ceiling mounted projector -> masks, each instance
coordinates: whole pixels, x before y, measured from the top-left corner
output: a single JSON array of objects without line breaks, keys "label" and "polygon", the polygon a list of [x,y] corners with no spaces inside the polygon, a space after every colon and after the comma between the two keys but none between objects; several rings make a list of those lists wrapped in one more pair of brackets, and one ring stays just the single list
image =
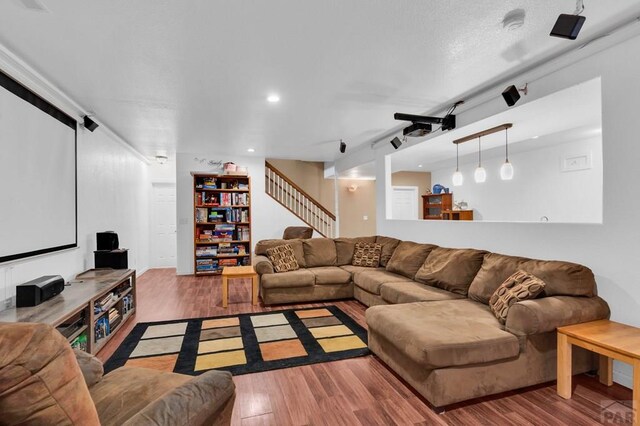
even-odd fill
[{"label": "ceiling mounted projector", "polygon": [[403,129],[403,135],[410,137],[423,137],[427,135],[432,132],[432,125],[425,123],[415,123]]}]

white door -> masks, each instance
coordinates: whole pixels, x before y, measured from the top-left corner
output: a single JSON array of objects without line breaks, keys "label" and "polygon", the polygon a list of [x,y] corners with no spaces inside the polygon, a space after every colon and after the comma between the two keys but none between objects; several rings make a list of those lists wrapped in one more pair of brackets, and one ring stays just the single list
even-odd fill
[{"label": "white door", "polygon": [[392,219],[401,220],[418,220],[418,186],[392,186]]},{"label": "white door", "polygon": [[152,208],[151,213],[152,217],[151,232],[151,262],[152,267],[159,268],[176,267],[177,263],[176,258],[177,247],[176,240],[176,187],[174,183],[153,183]]}]

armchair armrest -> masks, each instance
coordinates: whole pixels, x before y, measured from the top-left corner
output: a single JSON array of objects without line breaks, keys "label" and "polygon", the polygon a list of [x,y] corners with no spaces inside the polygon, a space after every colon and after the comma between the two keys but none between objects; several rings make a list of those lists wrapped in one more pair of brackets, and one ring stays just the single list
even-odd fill
[{"label": "armchair armrest", "polygon": [[508,312],[505,329],[517,335],[530,335],[554,331],[557,327],[609,318],[610,312],[608,304],[599,297],[554,296],[518,302],[511,306]]},{"label": "armchair armrest", "polygon": [[254,263],[256,272],[260,275],[269,274],[273,274],[274,272],[273,264],[271,262],[268,257],[261,255],[256,255],[254,258]]},{"label": "armchair armrest", "polygon": [[75,356],[88,388],[90,388],[102,379],[104,372],[102,361],[86,352],[76,349],[74,349]]},{"label": "armchair armrest", "polygon": [[229,372],[217,371],[210,371],[195,377],[189,381],[165,394],[161,397],[148,405],[124,423],[125,426],[140,425],[196,425],[203,424],[226,425],[230,424],[232,410],[235,398],[235,385]]}]

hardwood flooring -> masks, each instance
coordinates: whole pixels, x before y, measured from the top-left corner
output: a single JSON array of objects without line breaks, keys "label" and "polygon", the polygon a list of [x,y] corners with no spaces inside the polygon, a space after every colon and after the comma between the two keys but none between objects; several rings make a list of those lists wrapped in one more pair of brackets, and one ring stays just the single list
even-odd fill
[{"label": "hardwood flooring", "polygon": [[[233,377],[237,388],[232,425],[239,425],[512,425],[593,425],[607,421],[611,424],[620,424],[630,410],[631,390],[615,384],[609,388],[602,385],[596,379],[583,375],[574,377],[574,392],[572,400],[565,400],[557,396],[555,382],[450,406],[441,415],[434,412],[427,403],[375,356],[357,358]],[[279,310],[282,306],[268,307],[251,305],[251,280],[233,281],[229,284],[229,308],[221,308],[221,281],[219,277],[211,278],[175,275],[175,269],[156,269],[147,272],[138,278],[138,298],[137,313],[124,327],[97,355],[104,361],[111,355],[137,322],[144,322]],[[366,307],[354,300],[326,303],[336,305],[365,327],[364,314]],[[601,416],[601,405],[611,400],[610,410],[619,410],[620,416]],[[298,305],[306,307],[325,305],[325,303]]]}]

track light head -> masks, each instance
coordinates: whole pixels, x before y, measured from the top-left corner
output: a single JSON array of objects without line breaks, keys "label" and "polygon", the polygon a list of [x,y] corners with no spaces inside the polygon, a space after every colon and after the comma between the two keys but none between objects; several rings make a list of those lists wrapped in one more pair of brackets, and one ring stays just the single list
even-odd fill
[{"label": "track light head", "polygon": [[397,150],[402,144],[402,142],[398,137],[394,137],[390,142],[393,147]]},{"label": "track light head", "polygon": [[346,151],[347,145],[341,139],[340,142],[339,149],[341,153],[345,153]]},{"label": "track light head", "polygon": [[100,126],[88,116],[85,115],[83,118],[83,124],[85,128],[92,132]]}]

